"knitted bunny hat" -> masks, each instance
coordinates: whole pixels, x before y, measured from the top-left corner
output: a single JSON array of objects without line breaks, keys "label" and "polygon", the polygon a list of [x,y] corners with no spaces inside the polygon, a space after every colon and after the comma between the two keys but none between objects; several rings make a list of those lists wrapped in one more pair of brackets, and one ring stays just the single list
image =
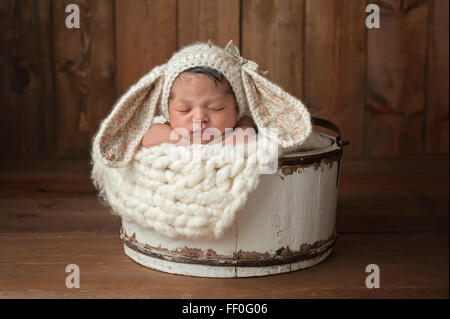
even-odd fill
[{"label": "knitted bunny hat", "polygon": [[[183,48],[174,54],[167,63],[154,67],[150,72],[146,74],[123,95],[114,106],[112,111],[103,121],[93,143],[93,151],[98,153],[104,164],[110,167],[121,167],[126,165],[132,158],[143,136],[148,130],[151,125],[155,113],[159,113],[169,122],[169,116],[168,107],[171,88],[173,83],[179,74],[192,67],[203,66],[215,69],[223,74],[230,84],[235,95],[239,110],[238,117],[242,117],[249,110],[258,128],[258,134],[265,134],[284,148],[300,145],[309,135],[312,129],[310,114],[302,102],[285,91],[280,87],[266,79],[255,62],[242,58],[237,47],[230,41],[224,49],[210,43],[197,43]],[[267,131],[272,128],[277,129],[277,135],[270,137]]]}]

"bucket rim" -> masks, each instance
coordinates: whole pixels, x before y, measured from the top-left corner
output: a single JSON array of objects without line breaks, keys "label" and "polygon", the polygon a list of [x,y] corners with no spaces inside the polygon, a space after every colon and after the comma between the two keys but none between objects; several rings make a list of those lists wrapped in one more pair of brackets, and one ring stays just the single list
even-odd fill
[{"label": "bucket rim", "polygon": [[335,137],[324,133],[315,133],[332,141],[331,145],[325,148],[308,151],[296,151],[283,154],[279,159],[279,167],[288,166],[308,165],[321,162],[323,160],[338,161],[339,163],[343,153],[343,147],[350,143],[342,140],[340,130],[338,126],[332,122],[318,117],[312,117],[311,120],[313,125],[328,129],[337,134]]}]

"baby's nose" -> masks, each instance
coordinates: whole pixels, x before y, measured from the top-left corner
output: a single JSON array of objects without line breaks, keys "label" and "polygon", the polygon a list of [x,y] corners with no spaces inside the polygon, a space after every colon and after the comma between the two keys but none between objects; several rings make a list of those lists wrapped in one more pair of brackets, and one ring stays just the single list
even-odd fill
[{"label": "baby's nose", "polygon": [[206,122],[208,119],[207,114],[202,110],[196,110],[193,115],[193,120],[195,121],[199,121]]}]

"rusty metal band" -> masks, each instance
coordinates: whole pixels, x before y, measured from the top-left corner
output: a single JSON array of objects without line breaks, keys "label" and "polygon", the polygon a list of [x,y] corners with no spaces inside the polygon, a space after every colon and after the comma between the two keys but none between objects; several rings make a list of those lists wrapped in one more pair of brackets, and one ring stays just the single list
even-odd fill
[{"label": "rusty metal band", "polygon": [[262,267],[289,264],[307,260],[320,256],[332,249],[336,240],[337,235],[336,230],[328,240],[319,242],[309,245],[311,248],[305,251],[290,251],[289,248],[277,250],[276,255],[272,255],[264,254],[269,257],[257,258],[240,258],[240,253],[234,253],[233,256],[204,256],[200,257],[192,256],[184,256],[178,252],[171,252],[165,251],[137,242],[135,238],[131,238],[126,235],[121,227],[120,237],[125,245],[131,249],[150,257],[168,261],[189,264],[194,264],[212,266],[228,266],[251,267]]},{"label": "rusty metal band", "polygon": [[339,148],[331,151],[308,156],[282,157],[279,160],[278,166],[284,174],[286,171],[291,172],[288,174],[292,174],[292,171],[296,171],[298,168],[307,167],[311,165],[321,165],[323,161],[327,161],[331,163],[336,162],[337,164],[336,187],[338,187],[339,183],[341,163],[341,158],[343,153],[343,149]]},{"label": "rusty metal band", "polygon": [[316,163],[319,163],[324,160],[329,160],[330,162],[335,161],[339,161],[343,153],[343,149],[336,149],[331,151],[323,153],[316,154],[308,156],[283,157],[279,158],[279,167],[288,166],[304,166]]}]

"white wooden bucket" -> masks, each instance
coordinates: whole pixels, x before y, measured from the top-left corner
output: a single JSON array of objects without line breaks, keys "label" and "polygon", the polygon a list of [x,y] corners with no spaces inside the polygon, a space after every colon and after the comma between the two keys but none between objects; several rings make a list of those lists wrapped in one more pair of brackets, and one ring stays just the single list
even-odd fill
[{"label": "white wooden bucket", "polygon": [[121,236],[126,254],[136,262],[150,268],[169,273],[194,276],[224,278],[262,276],[288,272],[310,267],[324,260],[330,254],[337,235],[335,225],[340,165],[344,145],[349,142],[341,142],[339,129],[333,123],[313,117],[313,124],[331,129],[337,133],[337,137],[319,133],[320,138],[329,141],[327,148],[304,152],[298,152],[285,155],[279,159],[279,167],[276,174],[260,176],[260,182],[256,190],[249,195],[246,205],[237,215],[235,222],[220,240],[198,240],[172,239],[134,223],[122,220]]}]

